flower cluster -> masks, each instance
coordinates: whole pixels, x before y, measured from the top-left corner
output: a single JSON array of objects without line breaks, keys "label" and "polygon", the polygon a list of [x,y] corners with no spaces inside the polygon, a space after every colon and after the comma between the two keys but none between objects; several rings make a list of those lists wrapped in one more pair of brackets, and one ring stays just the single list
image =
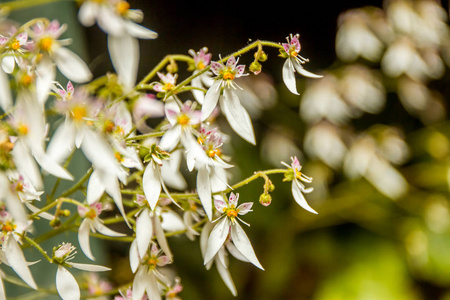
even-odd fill
[{"label": "flower cluster", "polygon": [[[91,248],[90,240],[94,237],[129,242],[129,262],[134,277],[128,289],[115,299],[178,299],[182,286],[178,277],[170,276],[165,271],[174,261],[168,236],[184,234],[193,241],[199,236],[204,263],[208,269],[215,263],[220,275],[234,296],[237,292],[228,269],[227,254],[263,269],[241,224],[249,225],[240,218],[252,210],[253,201],[238,205],[239,194],[233,190],[258,177],[251,177],[237,186],[231,185],[232,156],[227,154],[231,146],[228,128],[249,143],[256,144],[258,140],[245,98],[248,82],[241,86],[238,81],[248,74],[238,55],[257,49],[253,66],[258,65],[257,76],[262,76],[260,63],[268,59],[261,47],[276,47],[286,60],[282,69],[283,78],[288,89],[296,95],[295,73],[314,78],[323,77],[306,71],[303,66],[308,60],[300,56],[299,35],[291,36],[285,44],[255,42],[239,53],[215,60],[206,47],[185,55],[168,56],[137,83],[139,56],[138,39],[155,39],[156,33],[136,23],[142,21],[142,11],[130,9],[129,2],[118,0],[84,0],[79,9],[79,22],[85,26],[98,25],[107,35],[107,44],[114,72],[94,79],[87,62],[66,47],[72,40],[62,38],[68,26],[55,20],[35,19],[0,36],[0,106],[2,113],[0,120],[0,191],[1,261],[12,268],[23,281],[33,289],[38,289],[22,250],[22,245],[32,246],[50,263],[57,265],[56,290],[62,299],[80,299],[84,295],[76,278],[69,271],[70,267],[90,272],[109,271],[107,267],[71,262],[75,256],[75,246],[68,242],[55,246],[51,257],[39,244],[50,237],[44,234],[35,240],[28,236],[35,222],[46,222],[59,233],[77,228],[79,249],[91,261],[99,255]],[[292,158],[292,164],[276,171],[292,182],[292,193],[296,202],[308,211],[316,213],[307,203],[303,194],[312,191],[300,181],[311,183],[312,179],[301,173],[298,158]],[[67,166],[78,151],[86,158],[90,167],[81,178],[76,179]],[[87,293],[101,296],[113,287],[92,278]],[[47,175],[57,178],[44,203],[40,203]],[[187,62],[188,76],[179,82],[178,61]],[[266,183],[264,193],[268,197],[273,188],[267,174],[261,171]],[[73,181],[72,187],[60,193],[60,181]],[[126,224],[124,230],[114,231],[111,226],[118,223]],[[56,82],[57,69],[65,79]],[[64,206],[76,206],[76,214]],[[5,298],[2,284],[0,298]],[[0,271],[0,279],[6,276]]]}]

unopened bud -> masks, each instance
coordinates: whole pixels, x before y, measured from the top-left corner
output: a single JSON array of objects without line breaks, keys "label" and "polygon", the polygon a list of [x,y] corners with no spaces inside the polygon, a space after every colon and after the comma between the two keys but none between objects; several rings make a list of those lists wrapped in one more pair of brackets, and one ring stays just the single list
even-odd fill
[{"label": "unopened bud", "polygon": [[167,65],[166,69],[168,73],[174,74],[178,72],[178,66],[175,62],[171,62],[171,63]]},{"label": "unopened bud", "polygon": [[55,218],[49,222],[49,225],[53,227],[53,228],[57,228],[61,226],[62,223],[60,219],[59,218]]},{"label": "unopened bud", "polygon": [[255,59],[257,55],[258,56],[258,60],[262,62],[266,61],[268,58],[267,54],[263,51],[262,51],[255,53]]},{"label": "unopened bud", "polygon": [[275,185],[271,183],[269,186],[268,190],[269,192],[273,192],[275,188]]},{"label": "unopened bud", "polygon": [[254,62],[253,61],[249,67],[249,70],[256,75],[258,75],[261,71],[262,70],[262,66],[259,62],[255,61]]},{"label": "unopened bud", "polygon": [[59,211],[59,215],[65,217],[69,217],[71,213],[70,210],[66,209],[64,210]]},{"label": "unopened bud", "polygon": [[264,194],[261,194],[259,198],[259,202],[264,206],[269,206],[271,204],[272,198],[270,195],[271,194],[267,194],[263,193]]}]

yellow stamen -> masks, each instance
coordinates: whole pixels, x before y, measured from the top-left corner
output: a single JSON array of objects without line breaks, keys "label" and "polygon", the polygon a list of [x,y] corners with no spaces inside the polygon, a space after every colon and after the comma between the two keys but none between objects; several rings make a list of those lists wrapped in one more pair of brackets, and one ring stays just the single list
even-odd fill
[{"label": "yellow stamen", "polygon": [[237,209],[231,208],[226,211],[228,212],[226,212],[228,217],[233,218],[237,217],[238,214],[236,210]]},{"label": "yellow stamen", "polygon": [[2,230],[2,231],[6,232],[10,232],[14,231],[15,228],[16,230],[17,225],[14,224],[9,221],[4,224],[3,223]]},{"label": "yellow stamen", "polygon": [[106,120],[104,126],[104,131],[108,133],[114,132],[113,131],[115,127],[115,123],[114,122],[110,120]]},{"label": "yellow stamen", "polygon": [[86,218],[93,219],[97,216],[96,211],[94,209],[90,209],[86,214],[86,216],[85,214]]},{"label": "yellow stamen", "polygon": [[23,75],[20,81],[21,84],[26,87],[30,85],[33,81],[33,80],[32,76],[31,76],[27,74],[26,74],[24,75]]},{"label": "yellow stamen", "polygon": [[49,51],[50,50],[53,43],[53,39],[50,37],[45,37],[41,39],[39,43],[40,44],[40,48],[45,51]]},{"label": "yellow stamen", "polygon": [[117,12],[121,15],[125,15],[128,10],[129,10],[130,6],[128,2],[124,1],[120,1],[116,6]]},{"label": "yellow stamen", "polygon": [[197,69],[202,70],[206,67],[204,63],[201,61],[199,61],[197,65]]},{"label": "yellow stamen", "polygon": [[227,72],[224,73],[223,78],[225,80],[234,80],[235,76],[232,72],[227,71]]},{"label": "yellow stamen", "polygon": [[21,135],[26,135],[28,133],[28,129],[27,125],[23,124],[19,124],[18,128],[17,129],[18,133]]},{"label": "yellow stamen", "polygon": [[177,119],[178,124],[183,125],[188,125],[190,121],[190,117],[189,116],[185,114],[182,114],[178,116]]},{"label": "yellow stamen", "polygon": [[87,112],[86,107],[82,106],[75,106],[71,111],[72,116],[75,121],[81,121],[87,116]]},{"label": "yellow stamen", "polygon": [[13,39],[13,41],[11,41],[10,45],[11,49],[16,50],[18,50],[20,47],[20,43],[17,39]]},{"label": "yellow stamen", "polygon": [[124,160],[119,152],[115,152],[114,154],[116,159],[117,159],[118,162],[123,162],[123,160]]}]

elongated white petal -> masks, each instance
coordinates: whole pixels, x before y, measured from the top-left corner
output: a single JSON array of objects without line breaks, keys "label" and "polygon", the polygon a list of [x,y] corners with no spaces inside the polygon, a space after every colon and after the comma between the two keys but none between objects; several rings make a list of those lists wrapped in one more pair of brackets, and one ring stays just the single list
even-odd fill
[{"label": "elongated white petal", "polygon": [[216,255],[219,250],[223,245],[229,233],[229,220],[225,217],[221,220],[220,220],[212,230],[208,239],[207,247],[205,253],[204,264],[207,264]]},{"label": "elongated white petal", "polygon": [[293,64],[295,68],[296,71],[303,76],[310,78],[321,78],[324,76],[322,75],[318,75],[308,71],[304,69],[302,65],[298,62],[296,60]]},{"label": "elongated white petal", "polygon": [[4,246],[4,250],[6,258],[8,264],[17,274],[24,282],[34,289],[37,289],[37,286],[28,267],[28,264],[18,243],[11,234],[7,236]]},{"label": "elongated white petal", "polygon": [[151,273],[148,273],[148,277],[145,283],[145,289],[147,293],[148,298],[152,300],[160,300],[161,298],[160,292],[158,286],[158,281],[154,273],[153,272],[149,272]]},{"label": "elongated white petal", "polygon": [[215,108],[217,104],[221,92],[220,85],[221,85],[221,81],[217,80],[219,81],[215,81],[213,85],[209,88],[205,96],[202,107],[202,121],[205,121],[211,114]]},{"label": "elongated white petal", "polygon": [[161,249],[162,249],[169,259],[171,262],[173,259],[173,255],[170,249],[163,229],[160,222],[159,218],[156,216],[154,219],[154,227],[156,238]]},{"label": "elongated white petal", "polygon": [[306,201],[306,200],[303,194],[299,183],[295,180],[293,180],[292,183],[292,193],[295,200],[301,207],[310,212],[317,214],[317,212],[312,208],[309,205]]},{"label": "elongated white petal", "polygon": [[111,59],[113,66],[117,73],[121,82],[127,89],[131,89],[135,85],[138,70],[139,58],[139,47],[138,40],[131,36],[127,35],[116,36],[108,35],[108,49]]},{"label": "elongated white petal", "polygon": [[181,126],[174,126],[165,132],[163,136],[160,141],[159,146],[162,149],[166,151],[171,151],[176,147],[180,140],[182,130]]},{"label": "elongated white petal", "polygon": [[110,271],[111,269],[107,267],[98,265],[88,264],[80,263],[76,263],[70,262],[70,264],[71,266],[80,270],[91,272],[99,272]]},{"label": "elongated white petal", "polygon": [[96,219],[95,221],[94,219],[93,225],[95,229],[96,230],[100,233],[106,236],[115,237],[119,237],[127,235],[119,232],[117,232],[105,226],[100,220]]},{"label": "elongated white petal", "polygon": [[11,107],[13,102],[12,100],[12,96],[10,86],[8,79],[8,76],[1,68],[0,73],[0,106],[5,112],[9,110]]},{"label": "elongated white petal", "polygon": [[133,22],[129,21],[125,21],[124,24],[128,34],[133,37],[141,39],[154,39],[158,37],[157,33],[151,30]]},{"label": "elongated white petal", "polygon": [[52,160],[59,164],[63,163],[67,158],[70,154],[73,149],[74,149],[75,143],[76,129],[73,123],[66,121],[57,128],[50,142],[47,147],[46,154],[52,158]]},{"label": "elongated white petal", "polygon": [[297,91],[295,75],[293,66],[290,58],[288,58],[283,65],[282,72],[282,77],[283,81],[288,89],[294,94],[299,95]]},{"label": "elongated white petal", "polygon": [[99,174],[101,171],[94,169],[89,179],[87,186],[87,192],[86,199],[88,204],[90,205],[98,201],[105,191],[105,187],[103,183],[100,179],[100,174]]},{"label": "elongated white petal", "polygon": [[180,190],[185,190],[187,187],[187,183],[185,179],[179,170],[180,165],[183,154],[181,150],[175,151],[171,154],[170,160],[165,161],[165,162],[161,168],[161,174],[164,181],[169,187]]},{"label": "elongated white petal", "polygon": [[42,175],[41,174],[38,166],[35,160],[27,147],[20,138],[15,144],[12,153],[13,158],[17,168],[21,174],[28,178],[33,185],[37,189],[42,189],[43,187]]},{"label": "elongated white petal", "polygon": [[217,259],[216,260],[216,267],[220,276],[225,284],[228,288],[232,294],[232,295],[236,297],[237,295],[237,291],[234,282],[228,269]]},{"label": "elongated white petal", "polygon": [[36,79],[36,93],[39,103],[44,104],[48,98],[52,86],[56,76],[56,69],[54,64],[48,55],[44,55],[36,67],[37,78]]},{"label": "elongated white petal", "polygon": [[140,267],[137,272],[135,276],[133,281],[132,292],[132,300],[142,300],[143,297],[146,291],[146,284],[149,280],[149,276],[144,267]]},{"label": "elongated white petal", "polygon": [[63,300],[76,300],[80,299],[80,293],[79,286],[76,280],[72,274],[66,269],[63,266],[59,265],[57,270],[56,277],[56,286],[58,293]]},{"label": "elongated white petal", "polygon": [[223,112],[228,122],[231,127],[237,134],[250,143],[254,145],[256,144],[253,127],[249,114],[241,104],[239,98],[229,89],[224,89],[224,97],[220,99],[220,105]]},{"label": "elongated white petal", "polygon": [[[205,94],[204,92],[200,90],[195,89],[193,90],[192,91],[193,95],[197,102],[199,102],[202,106],[204,102]],[[202,81],[200,76],[196,76],[198,77],[193,78],[191,84],[193,87],[202,88],[203,88]]]},{"label": "elongated white petal", "polygon": [[140,264],[140,258],[138,252],[136,239],[131,243],[129,253],[130,267],[133,273],[135,273],[138,268]]},{"label": "elongated white petal", "polygon": [[64,168],[52,159],[52,158],[42,151],[38,151],[34,150],[33,154],[35,158],[38,163],[42,168],[44,170],[50,174],[59,178],[72,181],[73,180],[73,176]]},{"label": "elongated white petal", "polygon": [[56,52],[53,53],[53,58],[60,72],[66,77],[70,80],[79,83],[83,83],[91,80],[93,76],[85,62],[76,54],[70,50],[64,47],[59,47]]},{"label": "elongated white petal", "polygon": [[2,277],[0,275],[0,300],[6,300],[6,296],[4,286]]},{"label": "elongated white petal", "polygon": [[2,68],[6,73],[11,74],[14,70],[15,64],[15,60],[14,56],[10,56],[6,55],[8,56],[3,57],[1,64]]},{"label": "elongated white petal", "polygon": [[83,26],[88,27],[92,26],[95,24],[96,20],[96,16],[98,12],[99,8],[99,4],[95,2],[90,1],[86,1],[80,6],[78,14],[78,19]]},{"label": "elongated white petal", "polygon": [[237,248],[233,243],[229,242],[228,241],[225,245],[227,249],[230,253],[232,255],[237,259],[246,262],[250,262]]},{"label": "elongated white petal", "polygon": [[161,191],[161,185],[160,178],[158,173],[159,171],[157,166],[152,163],[149,163],[146,168],[143,175],[143,190],[151,209],[154,210],[158,201]]},{"label": "elongated white petal", "polygon": [[143,257],[148,249],[151,239],[153,235],[153,223],[149,215],[149,211],[146,207],[140,214],[136,219],[136,244],[138,251],[139,257]]},{"label": "elongated white petal", "polygon": [[88,219],[84,219],[81,224],[78,231],[78,241],[81,249],[86,256],[87,257],[92,260],[96,260],[95,259],[91,251],[90,242],[90,225]]},{"label": "elongated white petal", "polygon": [[250,241],[247,236],[245,232],[242,228],[238,222],[235,222],[233,226],[232,224],[231,231],[231,237],[234,244],[241,254],[248,259],[249,263],[250,262],[262,270],[264,270],[264,269],[257,258]]},{"label": "elongated white petal", "polygon": [[7,210],[9,211],[16,222],[20,222],[27,223],[28,219],[26,212],[19,197],[18,197],[17,193],[12,193],[10,187],[10,182],[4,173],[0,172],[0,198],[6,206]]},{"label": "elongated white petal", "polygon": [[197,178],[197,191],[200,200],[209,220],[212,220],[212,206],[211,187],[209,175],[209,173],[206,164],[198,169]]},{"label": "elongated white petal", "polygon": [[[38,216],[45,219],[50,221],[54,219],[54,216],[51,214],[46,212],[42,212],[38,214]],[[36,213],[40,211],[40,208],[38,208],[27,202],[26,204],[25,202],[26,207],[33,213]]]}]

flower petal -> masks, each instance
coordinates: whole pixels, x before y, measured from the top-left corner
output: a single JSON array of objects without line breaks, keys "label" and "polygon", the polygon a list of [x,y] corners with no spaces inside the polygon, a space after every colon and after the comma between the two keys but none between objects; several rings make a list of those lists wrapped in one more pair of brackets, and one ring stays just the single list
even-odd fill
[{"label": "flower petal", "polygon": [[124,24],[128,34],[133,37],[141,39],[154,39],[158,37],[157,33],[151,30],[133,22],[129,21],[125,21]]},{"label": "flower petal", "polygon": [[3,111],[7,112],[12,105],[13,101],[12,100],[12,96],[10,86],[8,79],[8,76],[1,68],[0,73],[0,106],[3,110]]},{"label": "flower petal", "polygon": [[211,114],[214,110],[217,104],[221,91],[221,82],[222,81],[218,80],[214,82],[214,83],[208,90],[203,101],[202,110],[202,121],[205,121]]},{"label": "flower petal", "polygon": [[78,231],[78,241],[81,249],[86,256],[87,257],[92,260],[96,260],[95,259],[91,251],[90,242],[90,225],[88,219],[84,219],[81,224]]},{"label": "flower petal", "polygon": [[236,247],[242,254],[245,257],[254,265],[262,270],[264,270],[264,269],[257,258],[250,241],[247,236],[245,232],[237,221],[231,227],[231,237],[233,242]]},{"label": "flower petal", "polygon": [[75,82],[82,83],[86,82],[91,80],[93,76],[85,62],[76,54],[70,50],[64,47],[59,47],[53,54],[53,58],[60,72],[66,77],[70,80]]},{"label": "flower petal", "polygon": [[252,122],[248,113],[245,109],[241,104],[239,98],[229,89],[224,89],[224,97],[220,99],[220,105],[223,112],[229,124],[234,131],[240,136],[251,144],[255,145],[256,143]]},{"label": "flower petal", "polygon": [[7,236],[6,241],[4,245],[4,250],[6,258],[8,264],[17,274],[21,279],[31,287],[37,291],[37,286],[28,267],[28,263],[26,261],[21,248],[16,240],[12,234]]},{"label": "flower petal", "polygon": [[108,48],[111,59],[113,66],[119,77],[119,79],[124,85],[127,89],[131,89],[135,85],[138,70],[139,60],[139,47],[138,40],[131,36],[125,35],[118,36],[108,35]]},{"label": "flower petal", "polygon": [[80,293],[79,286],[76,280],[72,274],[66,269],[59,264],[56,275],[56,288],[62,300],[76,300],[80,299]]},{"label": "flower petal", "polygon": [[91,272],[99,272],[110,271],[111,269],[107,267],[99,265],[88,264],[80,263],[76,263],[70,262],[69,264],[73,267],[80,270]]},{"label": "flower petal", "polygon": [[302,189],[300,185],[301,184],[296,181],[298,180],[293,180],[292,183],[292,193],[295,200],[301,207],[310,212],[317,214],[317,213],[314,209],[310,207],[302,193]]},{"label": "flower petal", "polygon": [[139,256],[143,258],[148,248],[153,235],[153,223],[150,217],[150,212],[146,207],[139,215],[136,219],[136,244],[138,251]]},{"label": "flower petal", "polygon": [[216,266],[217,270],[223,281],[228,288],[232,294],[232,295],[236,297],[237,295],[237,291],[233,280],[229,271],[222,263],[218,262],[218,259],[216,259]]},{"label": "flower petal", "polygon": [[209,220],[212,220],[212,207],[211,188],[209,174],[208,170],[206,165],[202,165],[198,170],[197,177],[197,190],[199,198],[205,211],[207,215]]},{"label": "flower petal", "polygon": [[282,77],[283,81],[288,89],[294,94],[299,95],[297,91],[295,75],[293,66],[290,58],[288,58],[283,65],[282,72]]},{"label": "flower petal", "polygon": [[207,247],[206,248],[204,260],[204,264],[207,264],[215,256],[226,240],[229,233],[229,229],[230,227],[228,219],[225,217],[216,224],[216,225],[212,230],[208,239]]},{"label": "flower petal", "polygon": [[297,72],[302,75],[309,78],[321,78],[324,76],[322,75],[318,75],[308,71],[304,69],[302,65],[298,62],[296,60],[293,64]]},{"label": "flower petal", "polygon": [[143,190],[151,209],[154,210],[156,206],[161,192],[162,186],[161,187],[160,177],[158,173],[158,166],[152,162],[147,165],[147,166],[144,172],[143,177]]}]

